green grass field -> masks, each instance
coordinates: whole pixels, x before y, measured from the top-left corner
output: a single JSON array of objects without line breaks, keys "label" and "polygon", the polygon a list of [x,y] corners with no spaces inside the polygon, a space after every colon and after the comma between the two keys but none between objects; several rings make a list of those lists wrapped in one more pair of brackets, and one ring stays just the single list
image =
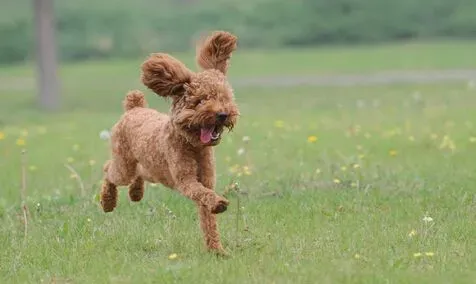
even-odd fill
[{"label": "green grass field", "polygon": [[[223,241],[232,256],[227,260],[205,253],[193,203],[176,193],[160,186],[149,185],[143,202],[131,203],[122,189],[118,208],[113,213],[103,214],[98,202],[102,163],[108,158],[107,142],[99,139],[99,133],[113,124],[122,112],[121,102],[127,90],[138,87],[138,65],[141,60],[127,62],[93,62],[63,66],[62,70],[65,110],[59,113],[45,114],[33,109],[34,86],[33,71],[26,67],[5,67],[0,70],[0,237],[0,283],[473,283],[476,276],[476,190],[476,113],[476,89],[473,82],[350,87],[236,88],[236,96],[242,115],[237,126],[217,148],[218,192],[227,196],[233,204],[218,218]],[[385,70],[469,68],[476,67],[476,62],[469,60],[474,43],[440,45],[406,45],[352,49],[244,53],[233,57],[233,76],[252,76],[360,72]],[[27,227],[23,221],[21,189],[22,167],[26,172],[26,203],[29,209]],[[148,92],[148,100],[153,107],[167,112],[168,103]],[[239,192],[228,190],[235,181],[239,184]],[[283,58],[292,63],[285,69],[280,62]],[[23,167],[21,149],[27,150]],[[248,57],[250,67],[238,59]],[[73,174],[65,165],[72,167],[79,175]],[[452,46],[453,53],[440,46]]]}]

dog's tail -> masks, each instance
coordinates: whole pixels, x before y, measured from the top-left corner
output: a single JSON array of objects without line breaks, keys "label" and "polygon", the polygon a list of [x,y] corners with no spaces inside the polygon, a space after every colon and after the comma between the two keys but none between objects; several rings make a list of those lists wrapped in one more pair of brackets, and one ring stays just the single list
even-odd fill
[{"label": "dog's tail", "polygon": [[127,111],[137,107],[147,107],[147,103],[145,99],[145,95],[140,91],[138,90],[134,90],[128,92],[123,102],[123,106],[125,111]]}]

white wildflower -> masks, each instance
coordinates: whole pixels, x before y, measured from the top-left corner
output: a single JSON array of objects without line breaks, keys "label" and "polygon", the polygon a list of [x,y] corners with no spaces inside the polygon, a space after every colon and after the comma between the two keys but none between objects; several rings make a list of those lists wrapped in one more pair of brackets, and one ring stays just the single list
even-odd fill
[{"label": "white wildflower", "polygon": [[363,100],[357,100],[356,104],[357,108],[365,108],[366,106],[366,102]]},{"label": "white wildflower", "polygon": [[100,139],[105,140],[109,140],[111,135],[110,136],[110,132],[108,130],[104,130],[102,131],[101,131],[99,135],[100,137]]},{"label": "white wildflower", "polygon": [[467,84],[467,88],[470,89],[475,89],[476,85],[476,82],[472,80],[470,80]]},{"label": "white wildflower", "polygon": [[422,217],[424,218],[422,219],[425,223],[429,223],[433,221],[433,218],[429,216],[424,216],[426,217]]}]

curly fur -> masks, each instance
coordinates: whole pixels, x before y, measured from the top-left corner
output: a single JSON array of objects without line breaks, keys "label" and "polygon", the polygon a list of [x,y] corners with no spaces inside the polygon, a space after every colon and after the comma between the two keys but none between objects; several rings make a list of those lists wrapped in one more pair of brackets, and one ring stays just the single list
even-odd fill
[{"label": "curly fur", "polygon": [[145,99],[144,94],[139,91],[135,90],[129,92],[123,102],[123,106],[125,111],[131,110],[132,109],[136,107],[147,107],[147,103]]},{"label": "curly fur", "polygon": [[142,92],[136,90],[128,93],[123,103],[125,112],[112,129],[111,142],[111,160],[107,161],[104,167],[105,176],[101,194],[101,204],[105,212],[111,212],[117,205],[117,186],[129,186],[129,196],[132,201],[140,201],[144,193],[144,181],[160,183],[167,187],[177,190],[196,204],[205,241],[207,248],[220,253],[224,252],[217,229],[216,214],[224,212],[229,204],[227,200],[215,193],[215,184],[216,174],[213,146],[218,145],[224,128],[232,129],[236,123],[239,112],[235,103],[232,89],[226,78],[227,62],[224,66],[223,60],[229,57],[236,46],[236,37],[226,32],[214,32],[197,51],[197,63],[204,69],[200,72],[194,73],[178,60],[169,55],[160,53],[152,54],[142,65],[141,79],[143,84],[160,96],[173,98],[170,116],[148,108]]},{"label": "curly fur", "polygon": [[230,33],[224,32],[215,32],[210,36],[201,41],[197,46],[197,53],[196,60],[199,66],[204,69],[216,69],[220,71],[224,74],[226,74],[229,66],[229,60],[231,57],[232,53],[236,48],[237,42],[237,38]]},{"label": "curly fur", "polygon": [[144,85],[146,86],[157,94],[164,97],[183,94],[184,90],[184,84],[189,83],[193,74],[185,65],[170,55],[162,53],[154,53],[142,64],[142,74],[141,79]]}]

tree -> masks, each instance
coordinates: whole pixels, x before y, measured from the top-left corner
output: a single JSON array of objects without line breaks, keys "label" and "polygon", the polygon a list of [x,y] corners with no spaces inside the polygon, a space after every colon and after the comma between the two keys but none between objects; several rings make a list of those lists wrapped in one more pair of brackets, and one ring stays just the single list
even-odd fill
[{"label": "tree", "polygon": [[53,0],[33,0],[34,2],[35,25],[36,33],[36,48],[38,88],[39,92],[38,97],[38,102],[41,108],[48,110],[54,110],[58,109],[60,105],[58,76],[57,71],[57,57],[54,22],[54,11]]}]

